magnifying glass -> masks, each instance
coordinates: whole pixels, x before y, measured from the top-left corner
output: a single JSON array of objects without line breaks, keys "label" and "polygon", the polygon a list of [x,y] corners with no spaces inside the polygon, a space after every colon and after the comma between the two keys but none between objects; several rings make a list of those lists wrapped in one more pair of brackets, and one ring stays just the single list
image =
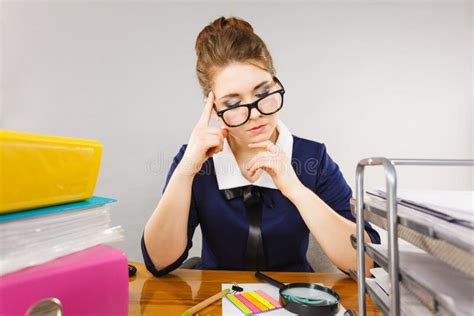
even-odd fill
[{"label": "magnifying glass", "polygon": [[329,288],[320,284],[304,283],[291,283],[286,285],[263,274],[257,271],[255,277],[272,285],[279,288],[279,302],[286,310],[299,315],[319,315],[324,316],[335,315],[339,309],[339,296],[336,292]]}]

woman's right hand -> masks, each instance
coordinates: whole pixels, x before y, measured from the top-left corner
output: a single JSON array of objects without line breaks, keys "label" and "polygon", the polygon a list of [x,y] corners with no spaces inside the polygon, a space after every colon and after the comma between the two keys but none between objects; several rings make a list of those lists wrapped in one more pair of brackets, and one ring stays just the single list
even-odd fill
[{"label": "woman's right hand", "polygon": [[211,91],[208,96],[203,111],[199,120],[192,131],[187,147],[180,164],[182,164],[186,173],[194,175],[199,171],[206,160],[214,154],[223,150],[224,142],[224,138],[227,137],[228,132],[226,128],[220,128],[209,126],[209,121],[210,121],[213,109],[214,97],[214,93]]}]

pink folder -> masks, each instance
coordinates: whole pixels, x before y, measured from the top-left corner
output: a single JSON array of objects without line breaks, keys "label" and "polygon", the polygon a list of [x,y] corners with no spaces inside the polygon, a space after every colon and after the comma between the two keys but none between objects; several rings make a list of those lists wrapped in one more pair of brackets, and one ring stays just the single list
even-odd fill
[{"label": "pink folder", "polygon": [[31,267],[0,277],[0,315],[25,315],[31,306],[41,300],[48,298],[56,298],[62,303],[63,315],[102,315],[128,315],[128,268],[127,259],[123,252],[111,247],[99,245],[54,260],[43,264]]}]

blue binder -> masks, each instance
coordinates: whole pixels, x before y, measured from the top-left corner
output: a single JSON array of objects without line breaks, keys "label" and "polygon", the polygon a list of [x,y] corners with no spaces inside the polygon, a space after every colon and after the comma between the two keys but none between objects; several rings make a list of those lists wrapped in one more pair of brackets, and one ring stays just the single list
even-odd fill
[{"label": "blue binder", "polygon": [[22,211],[14,213],[9,213],[0,215],[0,223],[3,222],[22,219],[54,213],[69,211],[94,207],[104,205],[104,204],[116,202],[117,200],[114,199],[96,196],[95,196],[83,201],[69,203],[40,208],[30,210],[26,211]]}]

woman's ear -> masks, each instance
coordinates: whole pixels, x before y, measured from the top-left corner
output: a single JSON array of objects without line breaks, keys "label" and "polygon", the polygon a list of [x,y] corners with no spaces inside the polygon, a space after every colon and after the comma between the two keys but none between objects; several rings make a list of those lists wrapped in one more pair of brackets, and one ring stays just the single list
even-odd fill
[{"label": "woman's ear", "polygon": [[221,128],[223,132],[224,137],[226,138],[228,136],[229,132],[229,131],[226,127],[222,126],[221,127]]}]

